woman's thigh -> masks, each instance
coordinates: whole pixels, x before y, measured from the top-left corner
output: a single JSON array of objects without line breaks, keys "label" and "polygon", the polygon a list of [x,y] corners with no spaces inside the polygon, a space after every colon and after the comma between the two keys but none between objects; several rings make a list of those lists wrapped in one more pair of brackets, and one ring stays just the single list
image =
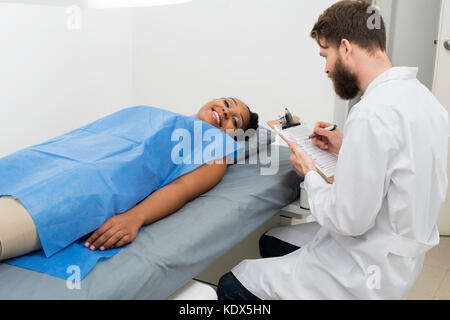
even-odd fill
[{"label": "woman's thigh", "polygon": [[0,197],[0,261],[32,252],[41,249],[41,245],[35,225],[30,215],[23,205],[17,200],[8,196]]}]

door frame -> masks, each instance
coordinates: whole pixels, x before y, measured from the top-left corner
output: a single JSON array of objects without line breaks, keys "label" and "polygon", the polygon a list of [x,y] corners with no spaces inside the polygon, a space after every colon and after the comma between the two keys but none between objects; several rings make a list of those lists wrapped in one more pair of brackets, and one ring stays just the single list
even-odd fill
[{"label": "door frame", "polygon": [[440,58],[441,52],[440,48],[443,45],[441,41],[443,34],[444,17],[446,5],[450,5],[450,1],[448,0],[441,0],[441,8],[439,22],[439,26],[437,42],[437,46],[434,70],[433,85],[433,91],[432,89],[433,94],[435,94],[436,86],[438,71],[438,66]]},{"label": "door frame", "polygon": [[[441,62],[443,53],[445,52],[443,48],[443,41],[445,41],[447,35],[443,34],[448,30],[444,30],[445,22],[445,14],[450,11],[450,0],[441,0],[441,13],[439,21],[439,26],[437,44],[438,46],[436,55],[434,75],[433,84],[433,94],[438,97],[439,97],[437,90],[438,90],[439,73],[440,71],[439,66]],[[441,209],[439,215],[437,223],[438,228],[441,235],[450,236],[450,220],[447,215],[444,219],[441,215],[449,213],[444,211],[449,209],[449,198],[450,190],[447,190],[447,198],[445,203]],[[447,173],[450,182],[450,156],[449,158],[447,168],[448,172]],[[446,105],[445,107],[449,113],[450,111],[450,105]],[[448,135],[450,139],[450,127]]]}]

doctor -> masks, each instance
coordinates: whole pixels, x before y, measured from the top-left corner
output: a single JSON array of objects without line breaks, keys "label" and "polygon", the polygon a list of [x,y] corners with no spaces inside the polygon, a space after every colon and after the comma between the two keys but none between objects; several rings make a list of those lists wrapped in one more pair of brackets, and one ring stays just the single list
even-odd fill
[{"label": "doctor", "polygon": [[320,16],[311,33],[320,48],[320,55],[326,59],[325,73],[332,79],[336,93],[344,99],[354,98],[360,90],[364,92],[362,99],[351,111],[344,129],[344,136],[340,131],[329,132],[322,129],[330,124],[320,122],[314,130],[320,137],[313,140],[316,145],[339,155],[334,184],[327,184],[318,173],[313,161],[294,144],[290,142],[292,167],[304,179],[312,215],[317,222],[272,230],[260,239],[261,253],[265,259],[245,260],[221,278],[218,288],[219,299],[401,299],[405,297],[421,272],[426,252],[439,243],[439,236],[436,226],[438,213],[445,199],[447,184],[448,114],[431,93],[416,78],[418,68],[393,67],[385,51],[386,35],[382,18],[378,28],[369,28],[369,5],[361,1],[342,1],[333,5]]}]

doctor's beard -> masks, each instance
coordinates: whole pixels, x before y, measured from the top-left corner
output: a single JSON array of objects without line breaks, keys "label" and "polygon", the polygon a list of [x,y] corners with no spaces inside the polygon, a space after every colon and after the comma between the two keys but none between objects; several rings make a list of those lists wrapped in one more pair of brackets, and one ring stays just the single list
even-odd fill
[{"label": "doctor's beard", "polygon": [[355,75],[352,73],[345,67],[340,58],[337,59],[334,69],[331,73],[330,78],[332,79],[336,93],[340,97],[345,100],[350,100],[356,97],[360,90],[358,86],[358,81]]}]

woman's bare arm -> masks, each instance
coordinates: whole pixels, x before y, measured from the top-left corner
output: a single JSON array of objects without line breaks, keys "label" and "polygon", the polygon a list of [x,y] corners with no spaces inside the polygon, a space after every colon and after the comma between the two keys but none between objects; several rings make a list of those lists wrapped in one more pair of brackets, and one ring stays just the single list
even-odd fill
[{"label": "woman's bare arm", "polygon": [[114,216],[109,219],[96,231],[92,234],[84,245],[92,250],[98,249],[103,250],[113,247],[120,247],[134,240],[141,226],[149,224],[167,216],[181,208],[189,201],[208,191],[218,184],[225,174],[227,166],[225,159],[220,161],[204,165],[191,172],[180,177],[153,193],[137,205],[124,213]]},{"label": "woman's bare arm", "polygon": [[204,165],[193,171],[178,178],[163,188],[156,191],[140,203],[135,209],[136,215],[140,217],[143,225],[152,223],[176,211],[189,201],[212,189],[223,177],[226,171],[226,163],[220,164],[215,163]]}]

